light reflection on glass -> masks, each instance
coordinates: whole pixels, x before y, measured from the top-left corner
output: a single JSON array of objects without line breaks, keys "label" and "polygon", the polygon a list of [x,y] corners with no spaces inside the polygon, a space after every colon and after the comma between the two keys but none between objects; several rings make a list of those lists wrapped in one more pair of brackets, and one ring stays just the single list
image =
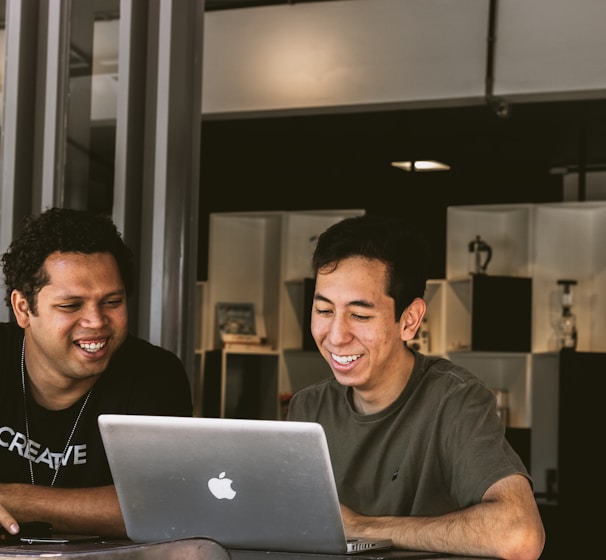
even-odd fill
[{"label": "light reflection on glass", "polygon": [[113,197],[116,107],[117,103],[119,0],[105,0],[101,3],[88,0],[73,0],[71,7],[71,28],[69,62],[69,91],[67,111],[67,136],[65,174],[65,205],[112,213]]},{"label": "light reflection on glass", "polygon": [[4,80],[5,70],[4,66],[5,56],[5,38],[6,4],[5,0],[0,0],[0,130],[3,124],[4,89]]}]

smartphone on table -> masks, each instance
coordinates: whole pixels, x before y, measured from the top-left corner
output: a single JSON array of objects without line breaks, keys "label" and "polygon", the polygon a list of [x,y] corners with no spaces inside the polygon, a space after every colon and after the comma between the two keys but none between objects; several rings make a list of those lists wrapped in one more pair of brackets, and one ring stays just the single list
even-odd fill
[{"label": "smartphone on table", "polygon": [[48,544],[52,543],[65,544],[75,542],[92,542],[99,541],[100,537],[96,535],[62,534],[54,534],[52,524],[41,521],[35,521],[20,523],[20,531],[15,535],[10,534],[5,528],[0,528],[0,545],[5,544]]}]

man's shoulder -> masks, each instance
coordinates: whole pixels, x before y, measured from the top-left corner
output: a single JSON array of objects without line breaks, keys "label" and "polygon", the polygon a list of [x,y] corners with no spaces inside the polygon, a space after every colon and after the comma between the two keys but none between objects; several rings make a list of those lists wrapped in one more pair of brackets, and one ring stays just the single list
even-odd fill
[{"label": "man's shoulder", "polygon": [[[0,381],[13,377],[13,372],[18,371],[18,366],[21,353],[21,330],[15,322],[9,323],[0,323]],[[1,387],[0,392],[2,392]]]},{"label": "man's shoulder", "polygon": [[148,367],[155,371],[162,368],[179,369],[183,369],[183,364],[176,354],[164,348],[131,334],[129,334],[120,348],[116,353],[112,361],[112,366],[115,367],[127,366],[131,367],[136,365],[139,370]]},{"label": "man's shoulder", "polygon": [[0,325],[0,352],[3,353],[7,352],[16,347],[18,341],[20,341],[20,335],[21,329],[15,322],[2,322]]},{"label": "man's shoulder", "polygon": [[[307,386],[297,391],[292,397],[290,406],[295,410],[302,410],[311,407],[315,409],[321,406],[326,406],[326,400],[339,399],[346,389],[343,385],[342,387],[332,376]],[[320,405],[321,401],[324,404]]]},{"label": "man's shoulder", "polygon": [[143,352],[147,354],[166,354],[174,356],[176,355],[174,353],[164,348],[137,336],[129,333],[126,338],[120,350],[123,351],[129,351]]},{"label": "man's shoulder", "polygon": [[299,397],[317,395],[315,394],[330,392],[340,392],[343,388],[332,375],[326,378],[301,388],[295,395],[295,396]]},{"label": "man's shoulder", "polygon": [[430,357],[419,354],[418,356],[422,356],[421,360],[417,362],[417,367],[424,372],[425,377],[435,377],[456,384],[462,384],[479,381],[476,375],[466,368],[446,358],[434,356]]},{"label": "man's shoulder", "polygon": [[0,322],[0,335],[3,339],[9,336],[15,336],[18,331],[20,330],[18,326],[15,322]]},{"label": "man's shoulder", "polygon": [[126,413],[185,416],[190,416],[192,412],[190,383],[184,366],[180,359],[172,352],[133,335],[128,335],[121,347],[112,358],[108,367],[98,381],[96,394],[107,412],[107,405]]},{"label": "man's shoulder", "polygon": [[471,370],[448,359],[439,357],[429,358],[425,357],[425,361],[419,365],[414,383],[415,393],[434,400],[446,399],[453,402],[460,401],[465,401],[475,394],[474,398],[485,399],[491,391],[485,383]]}]

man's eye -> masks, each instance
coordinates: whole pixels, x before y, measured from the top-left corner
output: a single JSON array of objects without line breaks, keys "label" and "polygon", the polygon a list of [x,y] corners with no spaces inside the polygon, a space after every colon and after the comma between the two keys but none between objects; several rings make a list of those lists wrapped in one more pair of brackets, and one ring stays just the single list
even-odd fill
[{"label": "man's eye", "polygon": [[103,303],[108,307],[117,307],[121,305],[123,301],[123,299],[121,298],[117,298],[115,299],[107,300]]},{"label": "man's eye", "polygon": [[353,313],[352,316],[356,321],[366,321],[370,319],[370,317],[366,315],[362,315]]},{"label": "man's eye", "polygon": [[315,308],[315,313],[319,315],[328,315],[332,313],[332,310],[328,309]]},{"label": "man's eye", "polygon": [[76,303],[71,303],[69,304],[62,304],[57,307],[61,310],[70,311],[72,311],[77,310],[80,306],[80,304]]}]

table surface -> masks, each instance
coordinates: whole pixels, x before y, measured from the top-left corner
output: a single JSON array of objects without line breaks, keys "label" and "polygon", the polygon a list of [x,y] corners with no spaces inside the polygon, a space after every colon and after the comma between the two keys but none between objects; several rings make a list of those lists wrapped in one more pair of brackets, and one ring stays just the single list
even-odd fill
[{"label": "table surface", "polygon": [[[255,550],[226,550],[215,542],[207,539],[184,539],[188,541],[208,541],[221,550],[227,552],[231,560],[352,560],[352,556],[357,560],[414,560],[447,558],[451,560],[467,560],[480,557],[456,556],[432,552],[427,552],[392,549],[370,553],[360,553],[348,555],[313,554]],[[19,558],[30,558],[53,557],[78,558],[97,557],[99,552],[103,552],[103,558],[110,558],[115,555],[110,554],[113,549],[119,557],[118,551],[126,549],[134,549],[140,546],[130,541],[107,541],[103,540],[99,542],[87,543],[53,544],[6,544],[0,545],[0,560],[5,560]],[[199,554],[196,558],[208,558],[209,554]],[[167,543],[154,543],[160,545]]]}]

